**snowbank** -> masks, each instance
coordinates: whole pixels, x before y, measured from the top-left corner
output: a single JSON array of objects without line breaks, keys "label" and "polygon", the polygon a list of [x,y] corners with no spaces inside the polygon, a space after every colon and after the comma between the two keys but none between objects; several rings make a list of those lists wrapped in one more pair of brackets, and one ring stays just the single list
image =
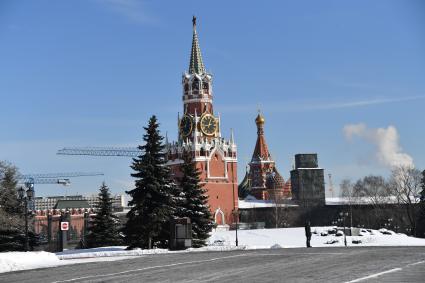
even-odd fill
[{"label": "snowbank", "polygon": [[54,254],[46,252],[8,252],[4,253],[0,253],[0,273],[14,271],[22,270],[39,268],[56,266],[65,264]]},{"label": "snowbank", "polygon": [[126,250],[126,246],[119,246],[105,247],[89,249],[73,250],[69,250],[62,252],[56,254],[59,259],[64,260],[91,258],[110,257],[121,257],[125,260],[125,257],[131,257],[154,254],[175,253],[197,252],[206,251],[218,251],[241,250],[246,249],[246,247],[242,246],[237,247],[228,245],[226,246],[208,246],[200,248],[190,248],[186,250],[176,251],[170,251],[166,249],[156,249],[144,250],[140,249]]},{"label": "snowbank", "polygon": [[86,258],[111,257],[121,257],[128,256],[128,257],[145,255],[154,254],[158,254],[169,253],[168,249],[159,249],[141,250],[143,249],[125,250],[127,246],[114,246],[110,247],[106,247],[87,249],[73,250],[69,250],[62,252],[56,254],[59,259],[63,260]]},{"label": "snowbank", "polygon": [[[306,247],[306,240],[304,227],[297,228],[266,229],[246,230],[238,230],[238,237],[239,245],[247,246],[247,249],[257,249],[264,248],[266,249],[279,246],[283,248]],[[410,237],[404,234],[398,234],[391,231],[386,235],[377,230],[365,230],[362,236],[347,236],[347,244],[350,246],[425,246],[425,239]],[[335,227],[312,227],[312,233],[311,246],[316,247],[344,246],[344,237],[332,234],[328,234],[328,230],[331,230]],[[230,246],[235,244],[235,231],[218,231],[213,233],[209,239],[209,245],[215,245]],[[324,232],[325,237],[320,235]],[[354,245],[353,241],[358,243]]]}]

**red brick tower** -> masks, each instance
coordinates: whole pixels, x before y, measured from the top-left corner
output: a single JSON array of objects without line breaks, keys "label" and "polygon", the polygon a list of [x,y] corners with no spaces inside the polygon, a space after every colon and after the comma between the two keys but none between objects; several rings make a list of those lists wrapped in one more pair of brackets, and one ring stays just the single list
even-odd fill
[{"label": "red brick tower", "polygon": [[183,151],[191,152],[197,167],[201,173],[201,179],[209,197],[209,205],[217,225],[227,225],[234,222],[233,210],[238,208],[237,185],[237,149],[232,132],[229,141],[221,137],[220,115],[215,115],[213,107],[212,74],[208,73],[204,67],[196,29],[196,18],[193,17],[193,33],[192,46],[189,66],[189,70],[182,75],[183,97],[183,115],[178,117],[179,138],[177,142],[167,143],[168,159],[168,164],[171,168],[173,174],[177,177],[181,176],[180,167],[183,161],[182,156]]}]

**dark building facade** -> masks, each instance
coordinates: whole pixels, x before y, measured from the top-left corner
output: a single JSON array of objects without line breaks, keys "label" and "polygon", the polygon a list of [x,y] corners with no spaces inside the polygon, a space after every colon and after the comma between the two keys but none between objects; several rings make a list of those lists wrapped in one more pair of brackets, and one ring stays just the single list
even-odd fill
[{"label": "dark building facade", "polygon": [[291,171],[291,180],[292,198],[300,205],[305,207],[320,206],[325,205],[325,192],[324,169],[318,167],[318,161],[317,154],[295,154],[295,169]]}]

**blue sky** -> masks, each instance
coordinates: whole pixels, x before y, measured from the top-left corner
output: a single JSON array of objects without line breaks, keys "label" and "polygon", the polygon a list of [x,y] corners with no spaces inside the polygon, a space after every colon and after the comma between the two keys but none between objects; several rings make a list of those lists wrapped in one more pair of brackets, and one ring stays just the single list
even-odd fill
[{"label": "blue sky", "polygon": [[[256,137],[255,118],[259,104],[266,119],[265,131],[270,150],[283,176],[288,178],[295,153],[318,152],[320,166],[333,175],[335,187],[344,178],[354,179],[369,174],[389,175],[390,167],[387,162],[408,155],[418,169],[425,169],[424,129],[425,83],[425,5],[423,1],[261,1],[215,1],[140,1],[130,0],[22,1],[2,0],[0,7],[0,160],[7,160],[17,165],[22,173],[36,173],[86,171],[102,171],[106,176],[73,179],[67,194],[96,192],[103,179],[117,193],[129,189],[132,183],[129,158],[57,156],[55,151],[66,146],[135,146],[141,141],[142,129],[151,114],[158,115],[162,131],[175,140],[177,133],[177,112],[182,110],[180,76],[188,67],[191,42],[191,16],[198,16],[198,32],[205,65],[214,75],[215,111],[221,113],[223,135],[230,136],[230,128],[234,128],[239,154],[240,181],[254,148]],[[64,194],[64,188],[52,185],[38,185],[37,195]],[[343,129],[363,129],[349,133]]]}]

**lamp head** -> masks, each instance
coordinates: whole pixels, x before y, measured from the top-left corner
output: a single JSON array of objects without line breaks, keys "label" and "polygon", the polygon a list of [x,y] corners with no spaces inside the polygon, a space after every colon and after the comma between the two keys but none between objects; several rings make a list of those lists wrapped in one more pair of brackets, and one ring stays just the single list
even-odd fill
[{"label": "lamp head", "polygon": [[25,191],[22,186],[17,190],[18,192],[18,197],[21,201],[24,197],[24,193]]}]

